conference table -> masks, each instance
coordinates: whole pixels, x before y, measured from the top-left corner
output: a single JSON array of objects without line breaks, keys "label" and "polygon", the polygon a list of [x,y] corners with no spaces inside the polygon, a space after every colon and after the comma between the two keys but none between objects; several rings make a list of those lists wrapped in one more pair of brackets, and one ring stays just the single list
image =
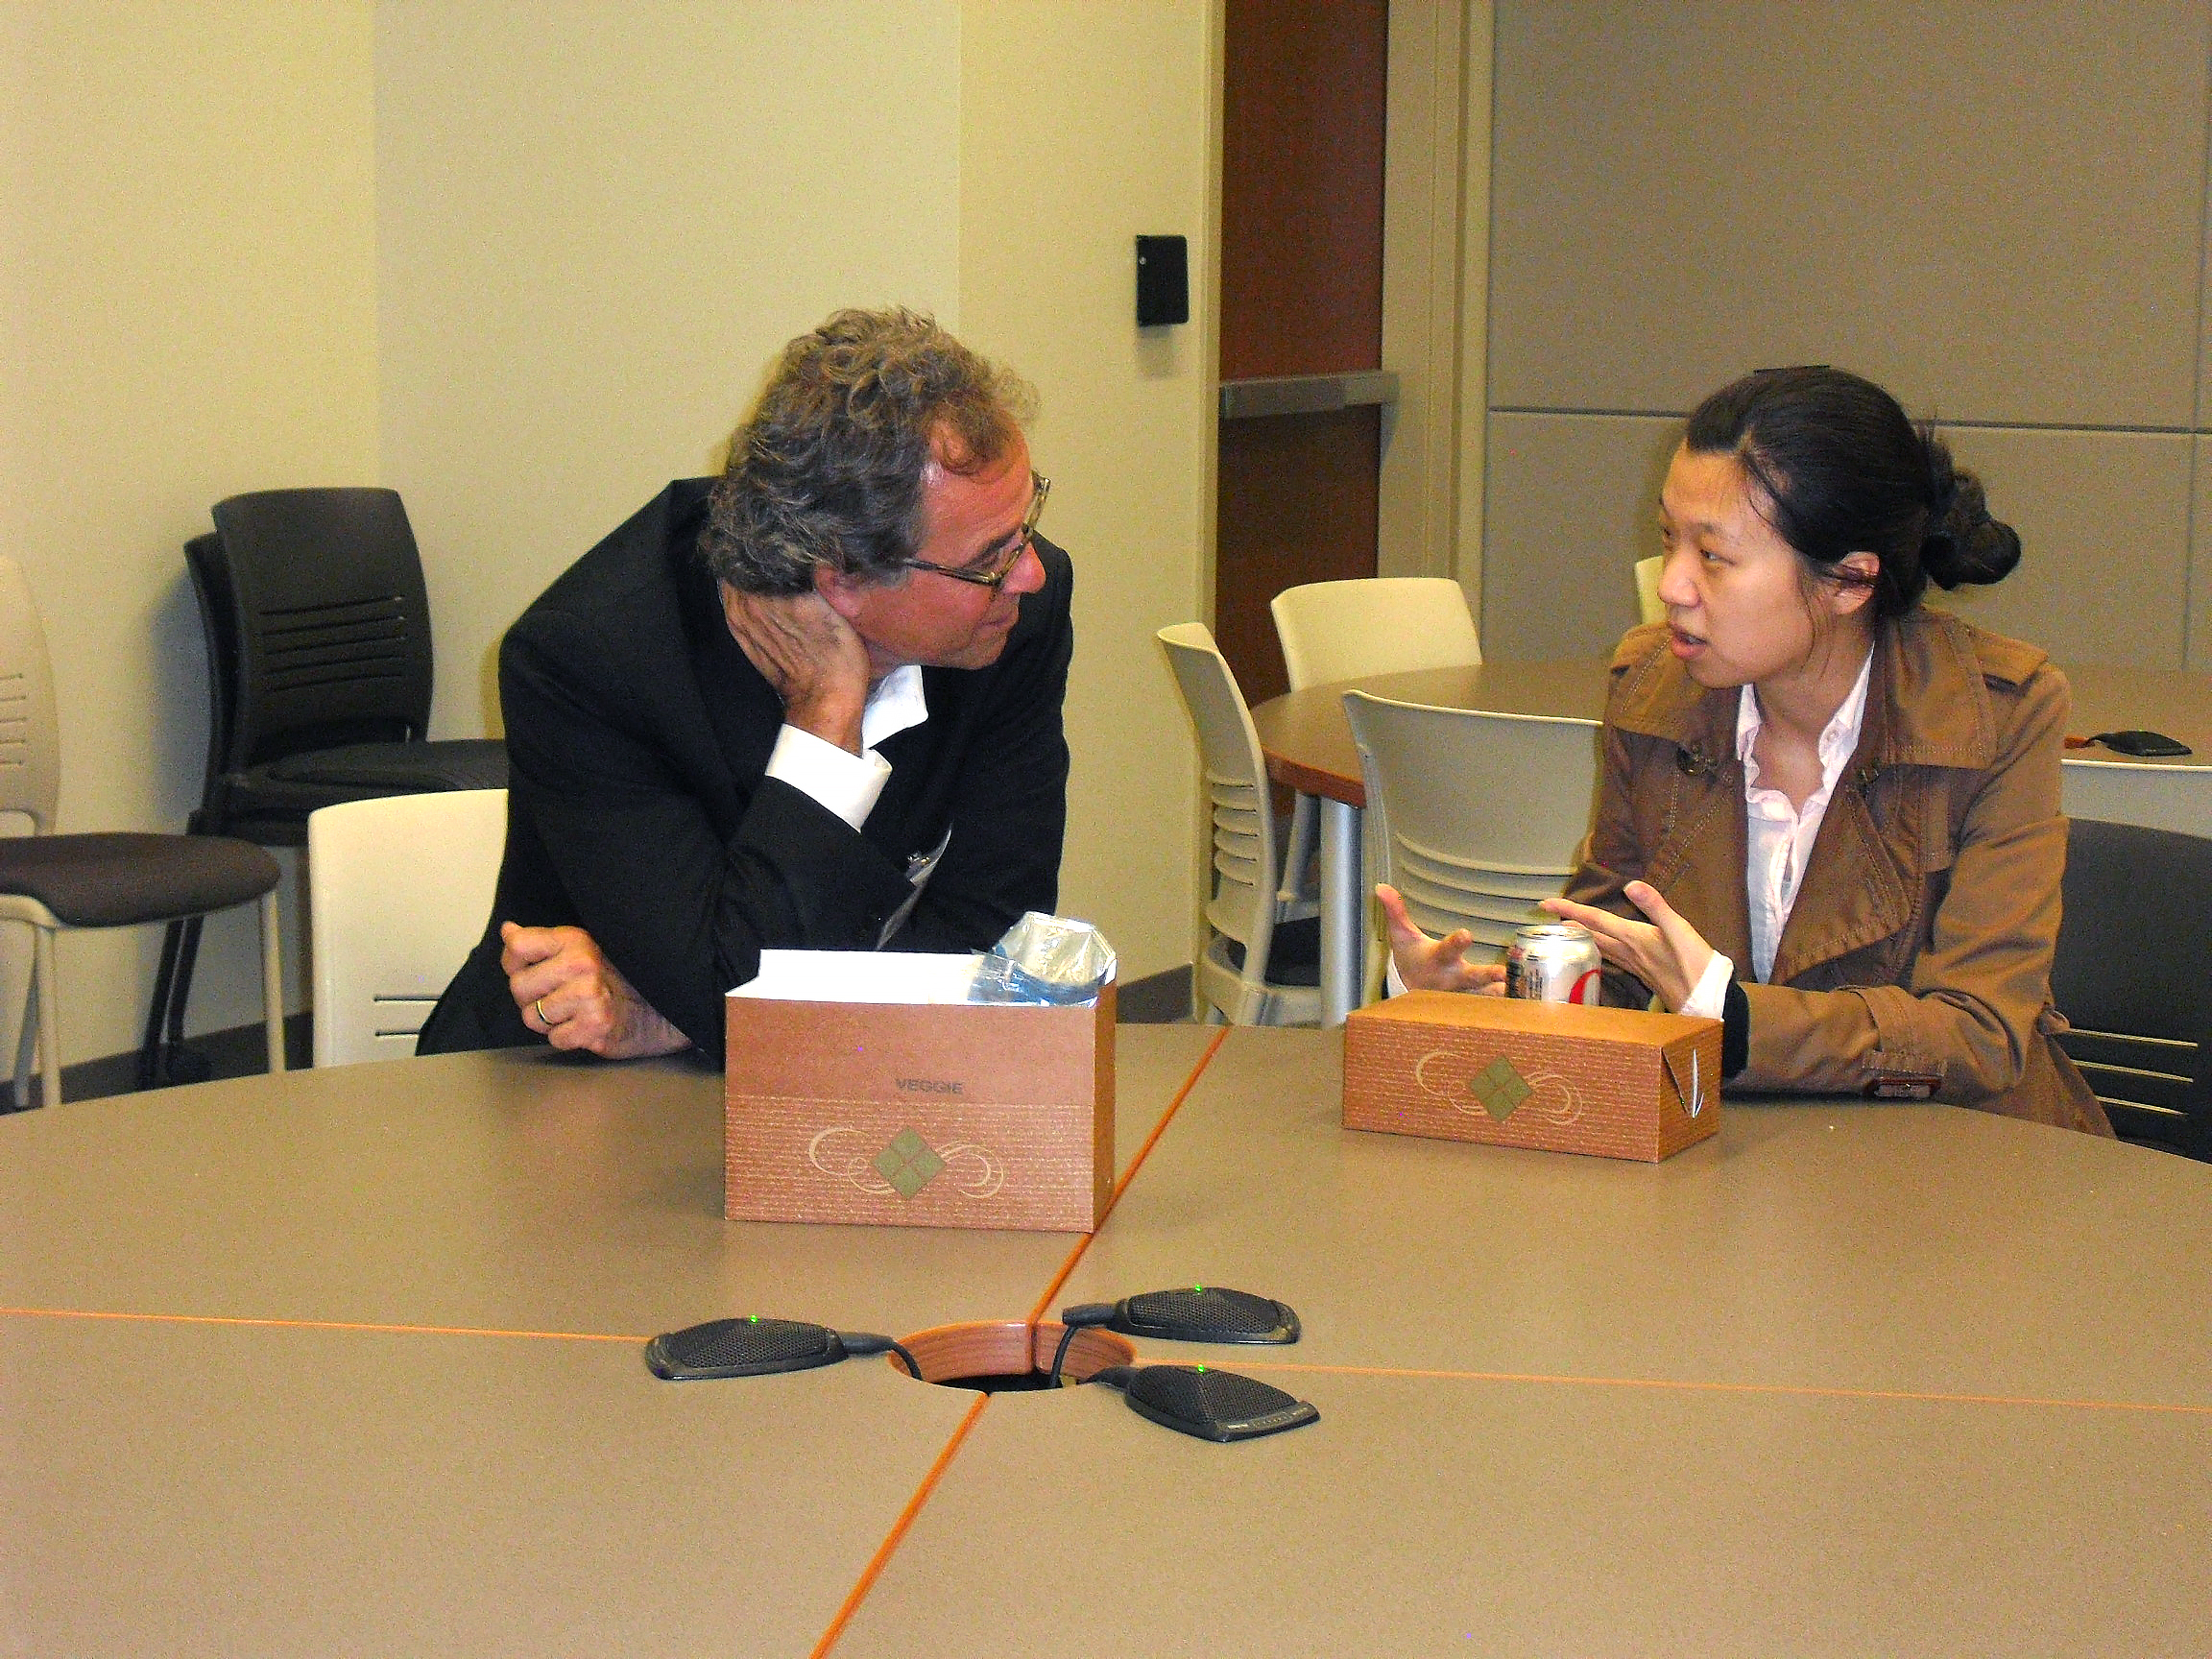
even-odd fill
[{"label": "conference table", "polygon": [[[1607,686],[1608,658],[1489,662],[1480,665],[1383,674],[1306,688],[1260,703],[1250,710],[1274,781],[1320,800],[1321,997],[1323,1024],[1337,1024],[1360,1001],[1371,878],[1362,867],[1361,812],[1366,803],[1360,764],[1342,709],[1343,694],[1357,688],[1398,701],[1448,708],[1602,720]],[[2149,728],[2176,738],[2195,751],[2191,757],[2130,763],[2201,768],[2212,756],[2212,674],[2086,665],[2065,668],[2073,692],[2072,735]],[[2100,746],[2068,750],[2067,759],[2101,764],[2129,759]]]},{"label": "conference table", "polygon": [[[1132,1653],[2133,1654],[2212,1650],[2212,1166],[1941,1105],[1728,1102],[1718,1135],[1657,1166],[1352,1132],[1339,1126],[1340,1033],[1170,1026],[1118,1033],[1117,1203],[1094,1237],[724,1222],[719,1078],[681,1060],[602,1067],[527,1051],[386,1063],[203,1085],[0,1117],[0,1650],[12,1654],[589,1653],[613,1650],[854,1655],[1088,1649]],[[662,1383],[640,1349],[652,1333],[747,1310],[906,1335],[959,1321],[1048,1323],[1056,1308],[1189,1283],[1226,1284],[1289,1302],[1305,1327],[1294,1348],[1145,1347],[1140,1358],[1243,1370],[1315,1403],[1320,1422],[1269,1439],[1213,1446],[1145,1422],[1105,1386],[989,1394],[910,1381],[888,1358],[738,1382]]]}]

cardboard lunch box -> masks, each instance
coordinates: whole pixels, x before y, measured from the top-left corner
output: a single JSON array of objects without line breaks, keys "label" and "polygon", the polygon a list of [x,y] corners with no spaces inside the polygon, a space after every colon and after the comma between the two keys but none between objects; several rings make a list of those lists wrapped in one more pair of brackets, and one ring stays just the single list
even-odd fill
[{"label": "cardboard lunch box", "polygon": [[807,996],[777,988],[769,973],[726,998],[725,1214],[728,1219],[1074,1232],[1092,1232],[1102,1218],[1113,1187],[1115,986],[1107,983],[1094,1004],[1068,1007],[972,1004],[953,998],[974,958],[860,952],[766,952],[763,957],[824,957]]},{"label": "cardboard lunch box", "polygon": [[1670,1014],[1438,992],[1413,992],[1350,1014],[1345,1026],[1343,1124],[1349,1128],[1657,1162],[1715,1133],[1719,1126],[1722,1025],[1717,1021]]}]

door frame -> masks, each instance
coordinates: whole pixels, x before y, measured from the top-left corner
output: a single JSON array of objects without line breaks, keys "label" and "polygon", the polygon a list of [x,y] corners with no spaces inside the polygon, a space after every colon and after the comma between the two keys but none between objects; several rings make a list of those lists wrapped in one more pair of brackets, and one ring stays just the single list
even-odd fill
[{"label": "door frame", "polygon": [[1390,0],[1384,189],[1382,366],[1399,376],[1399,402],[1383,411],[1378,561],[1380,575],[1457,576],[1479,616],[1486,356],[1490,101],[1494,0]]}]

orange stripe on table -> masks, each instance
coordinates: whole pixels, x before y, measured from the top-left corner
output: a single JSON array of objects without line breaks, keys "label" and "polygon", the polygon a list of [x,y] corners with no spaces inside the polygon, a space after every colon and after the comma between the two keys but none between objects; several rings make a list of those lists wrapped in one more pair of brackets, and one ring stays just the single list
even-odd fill
[{"label": "orange stripe on table", "polygon": [[2212,1417],[2212,1406],[2161,1402],[1862,1388],[1839,1386],[1643,1378],[1615,1378],[1563,1374],[1524,1374],[1429,1368],[1335,1365],[1246,1359],[1240,1357],[1234,1363],[1237,1370],[1486,1382],[1828,1398],[1875,1401],[2153,1412]]},{"label": "orange stripe on table", "polygon": [[979,1393],[855,1583],[812,1652],[809,1659],[822,1659],[833,1647],[906,1534],[974,1423],[990,1402],[990,1395]]},{"label": "orange stripe on table", "polygon": [[[1224,1026],[1214,1038],[1114,1188],[1099,1225],[1104,1224],[1224,1041],[1231,1027]],[[1027,1316],[1032,1326],[1044,1317],[1095,1236],[1095,1231],[1080,1238]]]},{"label": "orange stripe on table", "polygon": [[589,1342],[643,1343],[649,1338],[630,1334],[572,1332],[550,1332],[411,1324],[204,1315],[40,1308],[0,1307],[0,1317],[47,1318],[383,1334],[418,1334]]}]

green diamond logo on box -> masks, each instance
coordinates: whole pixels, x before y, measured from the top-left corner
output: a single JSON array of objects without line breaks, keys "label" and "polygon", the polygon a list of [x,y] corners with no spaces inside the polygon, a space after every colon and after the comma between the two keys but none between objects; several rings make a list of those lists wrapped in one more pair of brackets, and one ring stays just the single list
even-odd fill
[{"label": "green diamond logo on box", "polygon": [[1533,1091],[1506,1059],[1500,1057],[1468,1083],[1469,1091],[1495,1119],[1502,1121],[1508,1118]]},{"label": "green diamond logo on box", "polygon": [[910,1200],[945,1167],[945,1163],[918,1133],[909,1128],[902,1131],[873,1161],[874,1166],[904,1199]]}]

